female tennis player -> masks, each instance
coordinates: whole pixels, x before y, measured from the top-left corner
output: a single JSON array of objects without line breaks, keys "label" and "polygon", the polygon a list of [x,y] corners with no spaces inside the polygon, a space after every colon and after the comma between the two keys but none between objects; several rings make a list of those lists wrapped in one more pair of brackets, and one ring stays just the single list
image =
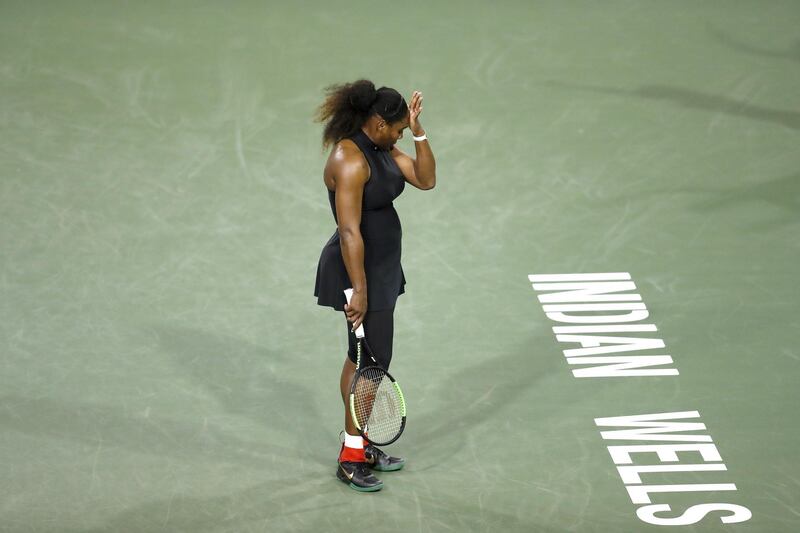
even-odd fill
[{"label": "female tennis player", "polygon": [[[323,177],[337,229],[322,250],[318,265],[315,292],[319,304],[344,312],[348,324],[349,350],[339,379],[345,414],[345,434],[338,461],[337,477],[352,488],[361,491],[378,491],[384,485],[370,470],[390,471],[402,469],[404,459],[390,456],[361,438],[350,416],[348,405],[349,392],[356,367],[356,340],[354,332],[363,322],[366,337],[379,365],[388,371],[392,355],[393,315],[397,298],[404,292],[405,279],[401,264],[401,224],[392,202],[403,192],[406,182],[421,190],[431,190],[436,182],[434,157],[419,119],[423,98],[420,92],[414,91],[409,104],[396,89],[385,87],[377,89],[371,81],[362,79],[351,83],[332,85],[326,88],[326,98],[317,111],[317,121],[324,123],[323,149],[333,145],[324,169]],[[414,136],[416,157],[412,158],[395,145],[407,127]],[[344,292],[348,287],[354,290],[350,304],[346,303]]]}]

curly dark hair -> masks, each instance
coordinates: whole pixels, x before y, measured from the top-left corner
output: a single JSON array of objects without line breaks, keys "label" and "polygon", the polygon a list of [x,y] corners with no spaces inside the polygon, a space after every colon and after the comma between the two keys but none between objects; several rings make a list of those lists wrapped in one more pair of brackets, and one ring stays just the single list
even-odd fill
[{"label": "curly dark hair", "polygon": [[325,122],[322,137],[322,143],[323,149],[341,140],[354,134],[367,120],[371,116],[376,113],[390,124],[403,119],[408,111],[407,104],[401,94],[394,89],[387,87],[376,88],[371,80],[361,79],[350,83],[334,84],[325,88],[326,98],[316,111],[315,122]]}]

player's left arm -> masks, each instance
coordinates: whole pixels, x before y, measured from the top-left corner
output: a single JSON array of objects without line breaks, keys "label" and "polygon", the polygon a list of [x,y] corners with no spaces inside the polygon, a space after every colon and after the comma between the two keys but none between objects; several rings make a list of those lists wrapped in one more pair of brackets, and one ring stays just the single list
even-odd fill
[{"label": "player's left arm", "polygon": [[[406,181],[415,187],[424,190],[431,190],[436,185],[435,160],[428,139],[414,142],[417,157],[413,158],[401,150],[395,145],[391,152]],[[418,91],[414,91],[409,106],[409,129],[413,135],[418,137],[424,135],[425,131],[422,127],[418,119],[422,109],[422,94]]]}]

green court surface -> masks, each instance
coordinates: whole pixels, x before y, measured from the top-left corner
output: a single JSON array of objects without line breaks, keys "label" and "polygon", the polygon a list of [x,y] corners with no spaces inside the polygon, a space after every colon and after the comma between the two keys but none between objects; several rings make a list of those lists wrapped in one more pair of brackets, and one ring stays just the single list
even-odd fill
[{"label": "green court surface", "polygon": [[[800,3],[773,1],[356,2],[0,2],[0,530],[11,532],[564,532],[713,531],[778,533],[800,531],[800,431],[797,426],[800,241]],[[381,475],[386,487],[374,495],[354,492],[334,477],[343,416],[337,383],[346,348],[343,318],[312,297],[319,252],[335,228],[322,178],[321,126],[311,119],[327,85],[361,77],[426,98],[421,118],[437,160],[437,187],[423,192],[409,186],[395,204],[404,225],[403,265],[408,283],[396,309],[393,372],[403,386],[409,411],[406,434],[387,450],[408,458],[405,470]],[[671,356],[678,375],[580,378],[563,351],[582,347],[559,339],[529,275],[628,272],[657,332],[626,335],[662,339],[666,347],[639,353]],[[726,503],[750,510],[752,519],[725,525],[719,510],[681,527],[651,525],[638,517],[631,486],[613,460],[608,446],[677,443],[603,439],[595,418],[697,411],[705,430],[679,434],[710,436],[720,459],[685,450],[673,464],[724,464],[726,470],[641,473],[642,486],[734,484],[736,490],[650,492],[651,504],[672,506],[662,519],[705,503]],[[637,453],[634,465],[661,465],[655,453]],[[400,147],[414,153],[408,134]]]}]

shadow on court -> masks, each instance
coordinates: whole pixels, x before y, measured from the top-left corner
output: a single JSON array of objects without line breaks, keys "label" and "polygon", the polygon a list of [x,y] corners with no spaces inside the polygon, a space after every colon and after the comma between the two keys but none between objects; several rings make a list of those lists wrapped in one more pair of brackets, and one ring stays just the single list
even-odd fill
[{"label": "shadow on court", "polygon": [[[419,505],[420,500],[425,502],[423,519],[425,524],[430,524],[429,528],[419,530],[426,531],[446,531],[469,532],[475,531],[498,532],[525,532],[548,533],[564,533],[564,529],[544,526],[534,517],[522,517],[509,513],[505,513],[489,507],[477,505],[477,501],[467,501],[456,491],[432,491],[427,498],[405,492],[391,496],[398,499],[401,508],[414,509]],[[531,506],[522,506],[527,511],[531,511]]]},{"label": "shadow on court", "polygon": [[783,60],[800,61],[800,40],[796,41],[793,46],[784,50],[775,50],[754,45],[738,39],[723,31],[710,26],[708,26],[708,33],[716,39],[720,43],[740,53],[756,56]]},{"label": "shadow on court", "polygon": [[[307,442],[328,442],[331,436],[322,434],[322,416],[308,400],[310,392],[304,385],[291,381],[288,375],[270,371],[268,362],[282,361],[283,356],[274,351],[233,338],[214,336],[190,329],[158,325],[156,329],[165,351],[178,363],[181,377],[189,377],[210,393],[225,410],[221,415],[218,408],[209,416],[215,421],[207,425],[194,408],[187,408],[185,417],[174,414],[187,403],[186,392],[160,392],[147,401],[157,406],[145,413],[115,405],[74,401],[70,399],[5,395],[0,398],[0,424],[5,429],[58,442],[65,440],[95,446],[112,447],[143,454],[181,459],[203,458],[252,465],[279,457],[297,457],[330,467],[331,460],[321,449],[309,448]],[[226,415],[236,422],[241,431],[230,430]],[[283,444],[276,444],[270,435],[283,434]],[[241,416],[251,420],[253,424],[241,423]],[[286,441],[294,441],[294,446],[286,446]]]},{"label": "shadow on court", "polygon": [[800,174],[794,174],[767,181],[733,188],[723,191],[707,189],[681,189],[672,192],[686,192],[701,194],[705,197],[689,205],[692,210],[702,214],[725,209],[732,210],[749,205],[754,206],[766,204],[779,209],[781,211],[759,212],[757,222],[750,221],[742,225],[743,229],[749,234],[762,235],[768,231],[800,222]]},{"label": "shadow on court", "polygon": [[[307,480],[299,482],[296,478],[278,480],[221,496],[198,498],[180,496],[148,502],[117,514],[96,528],[75,528],[62,530],[72,533],[96,533],[112,531],[131,531],[144,532],[181,531],[203,532],[218,531],[336,531],[363,528],[365,517],[379,512],[383,515],[377,523],[373,517],[369,530],[378,532],[411,531],[409,527],[418,519],[430,526],[424,531],[534,531],[544,533],[555,533],[562,530],[543,527],[533,521],[459,500],[456,495],[437,492],[429,497],[418,497],[416,492],[384,490],[374,494],[357,494],[331,477],[321,476],[312,481]],[[361,512],[345,511],[342,507],[358,503]],[[337,490],[342,498],[331,494]]]},{"label": "shadow on court", "polygon": [[[198,531],[272,531],[339,531],[346,528],[357,529],[363,526],[363,517],[376,513],[383,513],[379,523],[373,523],[369,529],[376,531],[406,531],[419,520],[431,526],[426,531],[450,530],[455,531],[533,531],[551,533],[563,530],[540,526],[533,519],[502,512],[461,499],[458,492],[393,489],[389,475],[384,475],[389,485],[382,492],[368,495],[356,493],[336,480],[329,469],[324,474],[302,478],[292,477],[274,480],[223,495],[206,497],[173,496],[141,504],[115,515],[95,528],[72,528],[63,531],[93,533],[112,531]],[[362,507],[359,513],[343,511],[343,506],[357,503]]]},{"label": "shadow on court", "polygon": [[[215,398],[224,413],[233,417],[244,417],[270,433],[283,434],[285,440],[295,441],[295,447],[289,456],[301,455],[329,467],[331,462],[330,453],[323,453],[323,444],[331,439],[324,429],[323,417],[312,402],[312,390],[293,377],[304,374],[296,368],[298,362],[292,360],[286,352],[267,348],[234,338],[181,327],[160,325],[153,328],[165,352],[171,356],[183,375],[189,377]],[[248,439],[239,433],[240,444],[253,451],[267,451],[275,444],[269,441]],[[318,443],[312,448],[308,443]]]},{"label": "shadow on court", "polygon": [[[798,173],[766,181],[734,188],[724,191],[705,189],[690,189],[686,192],[702,192],[708,194],[709,198],[695,204],[694,207],[701,211],[734,207],[747,203],[758,202],[763,202],[782,209],[791,214],[793,219],[797,219],[800,208],[800,173]],[[685,189],[680,189],[676,192],[681,192]]]},{"label": "shadow on court", "polygon": [[640,87],[636,89],[625,89],[612,87],[587,85],[561,82],[557,81],[547,81],[547,85],[571,90],[643,99],[666,101],[682,107],[724,114],[754,120],[775,123],[791,129],[800,129],[800,112],[774,109],[761,106],[723,96],[708,94],[683,88],[657,85],[649,85]]},{"label": "shadow on court", "polygon": [[329,488],[336,480],[317,477],[312,481],[307,477],[301,481],[295,477],[275,480],[220,496],[202,497],[189,497],[180,495],[153,501],[133,507],[112,517],[99,526],[91,529],[81,528],[66,530],[73,532],[97,533],[112,531],[159,532],[170,531],[190,531],[194,532],[215,531],[290,531],[294,529],[301,531],[327,531],[323,524],[316,524],[320,527],[316,530],[308,520],[308,516],[317,516],[327,509],[331,518],[340,515],[341,504],[330,502]]},{"label": "shadow on court", "polygon": [[[54,442],[69,441],[95,446],[102,442],[103,447],[108,447],[165,457],[182,458],[189,456],[211,456],[219,453],[219,448],[206,445],[200,437],[200,424],[192,424],[178,418],[159,415],[147,416],[104,405],[76,402],[57,398],[29,398],[5,395],[0,400],[4,408],[0,413],[0,425],[6,429],[36,437],[43,437]],[[229,461],[242,456],[242,442],[234,436],[217,435],[218,445],[231,451],[228,457]],[[253,458],[252,454],[244,453],[249,461]]]},{"label": "shadow on court", "polygon": [[[796,220],[800,214],[800,172],[770,180],[726,189],[721,189],[705,187],[678,187],[670,189],[654,189],[646,191],[646,195],[692,194],[707,197],[692,204],[692,208],[701,212],[741,207],[745,205],[761,202],[783,210],[787,215],[787,219]],[[630,197],[640,196],[635,193],[625,196]],[[619,198],[614,198],[613,203],[619,202]]]},{"label": "shadow on court", "polygon": [[[557,356],[537,357],[533,347],[542,343],[532,340],[527,343],[509,349],[502,354],[489,358],[473,356],[483,361],[455,372],[438,385],[438,402],[436,409],[408,422],[415,428],[418,443],[413,450],[416,471],[430,469],[447,462],[465,446],[469,432],[481,423],[487,423],[499,432],[505,432],[508,408],[518,405],[517,400],[524,394],[544,394],[537,384],[552,374],[564,375],[563,361]],[[530,419],[520,431],[531,430],[546,421],[542,420]]]},{"label": "shadow on court", "polygon": [[694,201],[685,203],[686,208],[697,213],[710,216],[716,211],[731,210],[767,205],[777,209],[777,211],[760,211],[757,216],[759,220],[755,222],[751,220],[741,223],[750,233],[761,233],[800,221],[800,172],[766,181],[724,189],[705,187],[683,186],[666,189],[657,188],[636,192],[627,192],[623,195],[611,197],[601,200],[593,200],[596,204],[617,205],[623,201],[638,198],[656,198],[673,195],[691,195],[695,197]]}]

